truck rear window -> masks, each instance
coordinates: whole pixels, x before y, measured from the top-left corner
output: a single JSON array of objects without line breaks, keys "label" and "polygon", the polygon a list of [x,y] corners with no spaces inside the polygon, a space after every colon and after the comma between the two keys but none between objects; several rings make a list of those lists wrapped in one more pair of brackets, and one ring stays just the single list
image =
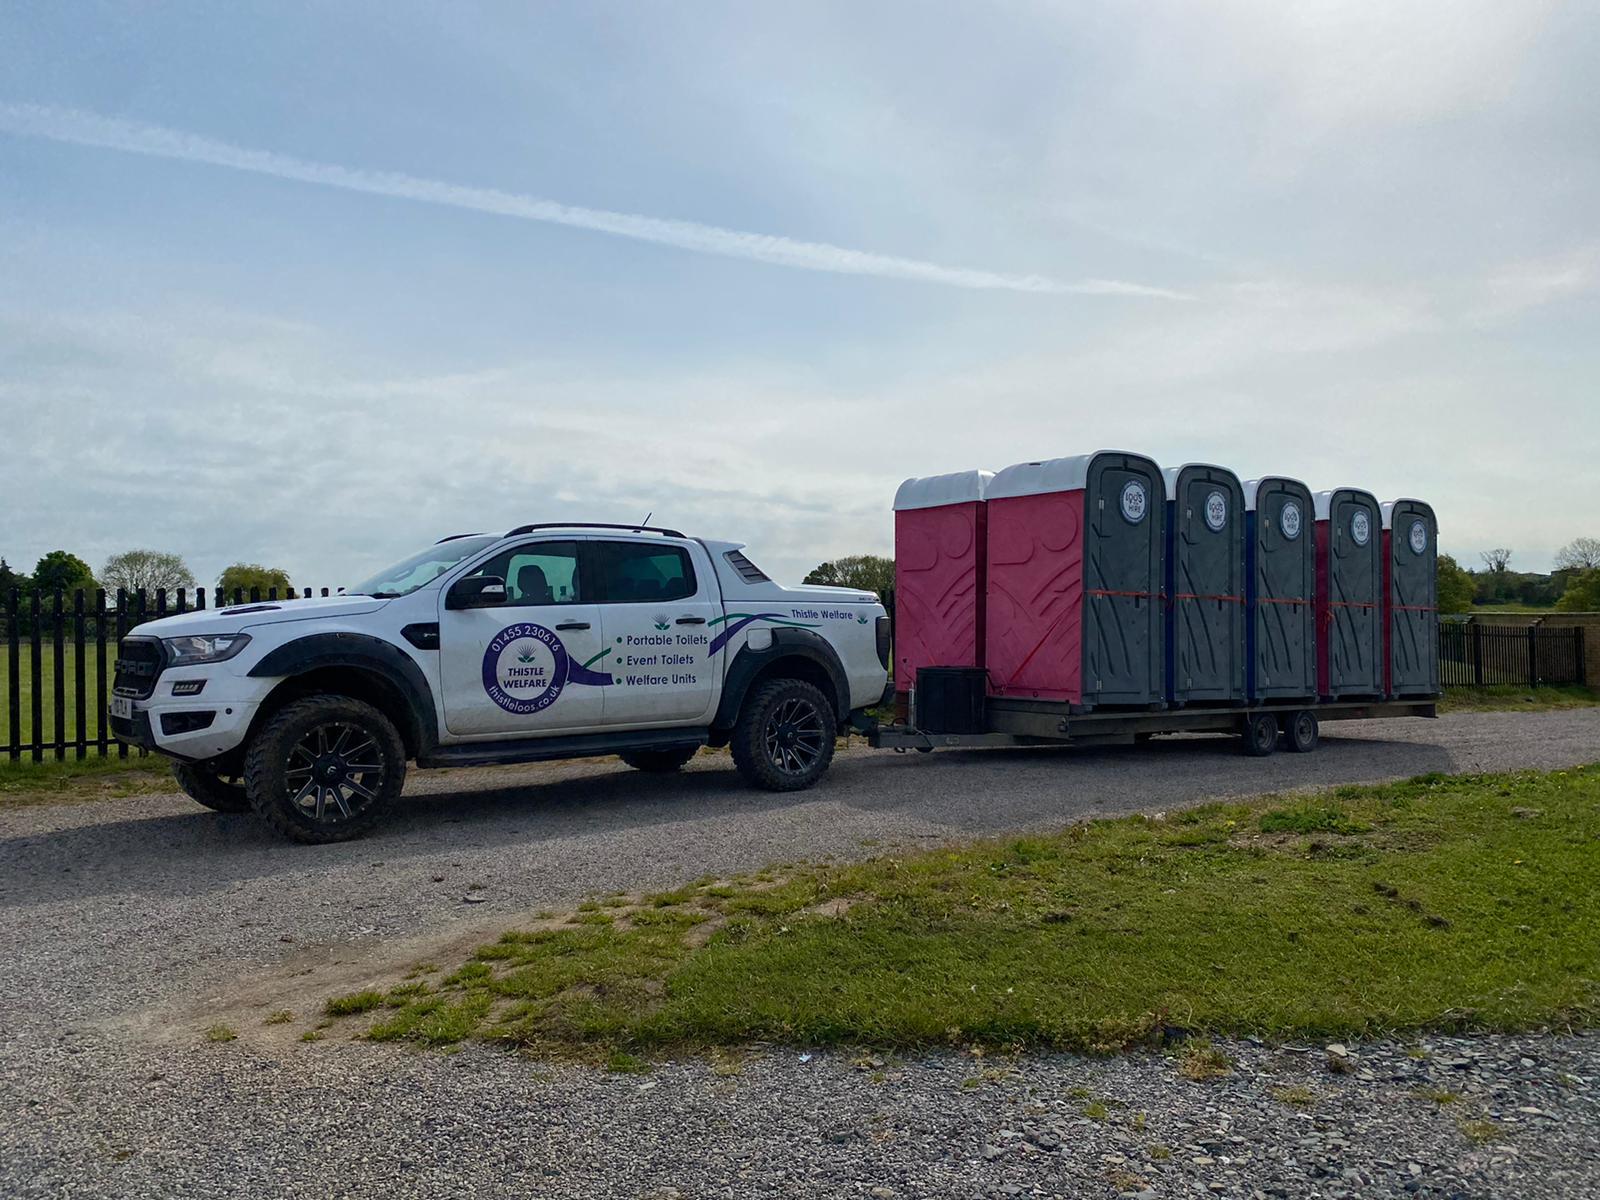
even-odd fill
[{"label": "truck rear window", "polygon": [[726,552],[725,559],[733,568],[742,580],[748,583],[770,582],[770,578],[740,551],[735,550]]}]

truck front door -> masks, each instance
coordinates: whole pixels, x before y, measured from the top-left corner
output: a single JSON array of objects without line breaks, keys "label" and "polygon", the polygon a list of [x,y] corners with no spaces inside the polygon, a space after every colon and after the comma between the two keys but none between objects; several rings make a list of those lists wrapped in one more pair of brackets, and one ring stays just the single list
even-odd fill
[{"label": "truck front door", "polygon": [[713,619],[721,614],[720,598],[708,565],[702,575],[695,570],[695,557],[687,546],[655,539],[647,540],[596,539],[590,543],[607,656],[602,662],[613,683],[606,690],[604,717],[607,726],[695,725],[709,722],[714,707],[721,664],[708,655]]},{"label": "truck front door", "polygon": [[447,587],[440,597],[440,668],[447,730],[454,735],[527,734],[591,731],[601,724],[605,696],[610,680],[596,661],[604,656],[599,608],[590,598],[578,540],[528,542],[502,552],[466,576],[495,576],[505,581],[506,600],[498,606],[453,610],[446,607]]}]

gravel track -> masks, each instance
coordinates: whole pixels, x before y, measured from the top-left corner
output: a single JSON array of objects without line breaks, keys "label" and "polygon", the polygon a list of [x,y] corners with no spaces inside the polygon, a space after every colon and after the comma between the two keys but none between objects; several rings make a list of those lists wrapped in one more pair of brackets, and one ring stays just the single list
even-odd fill
[{"label": "gravel track", "polygon": [[[380,955],[398,939],[472,935],[600,891],[652,889],[786,859],[852,856],[1137,809],[1155,812],[1210,798],[1445,772],[1561,767],[1600,759],[1600,709],[1330,725],[1319,753],[1245,760],[1227,738],[1171,738],[1140,748],[891,755],[847,749],[819,789],[786,797],[742,790],[725,756],[704,755],[681,777],[647,777],[608,762],[414,775],[397,814],[365,841],[328,847],[291,846],[248,817],[218,816],[166,795],[0,811],[0,937],[7,949],[0,1010],[0,1195],[648,1195],[850,1194],[895,1195],[1114,1194],[1343,1195],[1571,1195],[1600,1192],[1600,1039],[1580,1036],[1440,1042],[1421,1066],[1389,1046],[1355,1047],[1357,1071],[1332,1076],[1321,1057],[1234,1046],[1241,1069],[1220,1084],[1186,1083],[1160,1055],[1096,1061],[1046,1055],[999,1067],[944,1053],[860,1071],[843,1055],[766,1050],[726,1079],[703,1063],[673,1064],[644,1079],[537,1065],[478,1047],[450,1056],[267,1037],[252,1025],[235,1044],[200,1043],[206,1006],[256,974]],[[1409,1098],[1428,1071],[1454,1079],[1460,1102],[1442,1106]],[[1304,1113],[1267,1094],[1299,1071],[1320,1096]],[[1104,1122],[1083,1117],[1076,1087],[1120,1104]],[[1476,1146],[1458,1126],[1486,1116],[1504,1139]],[[1169,1161],[1132,1153],[1148,1141],[1171,1147]]]}]

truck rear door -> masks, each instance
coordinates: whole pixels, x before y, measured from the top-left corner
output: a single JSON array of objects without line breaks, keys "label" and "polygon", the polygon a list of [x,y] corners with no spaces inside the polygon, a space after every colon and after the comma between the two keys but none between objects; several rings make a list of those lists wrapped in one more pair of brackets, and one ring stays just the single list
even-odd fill
[{"label": "truck rear door", "polygon": [[719,664],[708,657],[711,621],[721,614],[720,594],[711,564],[693,546],[657,538],[596,538],[589,543],[597,594],[611,685],[606,689],[603,720],[608,727],[643,727],[704,724],[710,720],[718,694]]}]

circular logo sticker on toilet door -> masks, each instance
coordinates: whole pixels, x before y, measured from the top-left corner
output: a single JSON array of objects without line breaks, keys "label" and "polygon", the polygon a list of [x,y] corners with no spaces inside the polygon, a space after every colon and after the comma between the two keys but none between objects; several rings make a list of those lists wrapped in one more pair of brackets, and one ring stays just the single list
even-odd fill
[{"label": "circular logo sticker on toilet door", "polygon": [[1206,526],[1214,532],[1221,532],[1226,525],[1227,517],[1227,499],[1221,491],[1211,491],[1207,497],[1204,510]]},{"label": "circular logo sticker on toilet door", "polygon": [[1302,515],[1299,505],[1292,500],[1284,503],[1280,513],[1280,526],[1285,537],[1291,540],[1297,538],[1301,530]]},{"label": "circular logo sticker on toilet door", "polygon": [[1137,524],[1146,516],[1147,503],[1147,495],[1145,487],[1139,480],[1129,480],[1121,490],[1120,505],[1122,514],[1128,522]]},{"label": "circular logo sticker on toilet door", "polygon": [[482,664],[482,684],[489,698],[502,709],[517,715],[528,715],[542,711],[556,702],[567,682],[572,664],[560,639],[554,632],[538,624],[518,623],[507,627],[491,639],[485,651]]},{"label": "circular logo sticker on toilet door", "polygon": [[1370,515],[1363,509],[1358,509],[1352,514],[1350,528],[1351,535],[1357,546],[1365,546],[1370,539],[1371,527]]},{"label": "circular logo sticker on toilet door", "polygon": [[1425,552],[1428,539],[1427,530],[1424,522],[1419,519],[1412,522],[1409,533],[1409,544],[1414,554],[1420,555]]}]

